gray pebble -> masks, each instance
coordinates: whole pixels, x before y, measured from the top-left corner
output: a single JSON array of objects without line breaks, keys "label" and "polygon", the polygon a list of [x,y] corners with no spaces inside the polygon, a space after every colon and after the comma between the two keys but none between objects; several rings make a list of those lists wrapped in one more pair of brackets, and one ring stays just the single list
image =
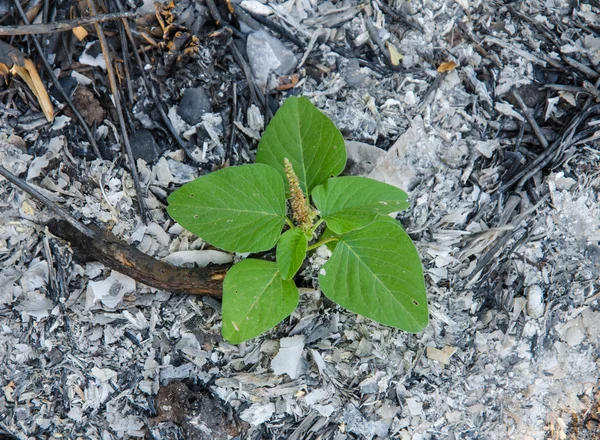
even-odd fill
[{"label": "gray pebble", "polygon": [[140,129],[130,134],[130,143],[133,155],[135,159],[142,159],[147,163],[151,163],[155,161],[160,154],[160,150],[151,132],[146,129]]},{"label": "gray pebble", "polygon": [[200,87],[195,88],[190,88],[186,89],[180,102],[177,111],[180,117],[186,122],[191,125],[195,125],[201,122],[203,114],[210,113],[213,111],[210,99],[204,88]]}]

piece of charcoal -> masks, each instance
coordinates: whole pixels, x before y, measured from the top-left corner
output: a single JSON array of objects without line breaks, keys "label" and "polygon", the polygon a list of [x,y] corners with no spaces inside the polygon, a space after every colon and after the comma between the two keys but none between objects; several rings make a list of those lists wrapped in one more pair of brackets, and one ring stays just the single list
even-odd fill
[{"label": "piece of charcoal", "polygon": [[133,154],[136,159],[143,159],[145,162],[150,163],[154,162],[160,154],[160,150],[151,132],[146,129],[139,129],[131,134],[130,138],[130,142]]},{"label": "piece of charcoal", "polygon": [[190,88],[186,89],[179,104],[178,111],[179,116],[191,125],[195,125],[201,121],[204,114],[212,112],[212,105],[209,97],[204,88],[200,87]]}]

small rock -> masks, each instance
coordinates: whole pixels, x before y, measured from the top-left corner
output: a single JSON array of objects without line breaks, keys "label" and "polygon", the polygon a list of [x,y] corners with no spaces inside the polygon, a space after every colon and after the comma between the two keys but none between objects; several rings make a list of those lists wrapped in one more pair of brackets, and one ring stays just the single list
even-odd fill
[{"label": "small rock", "polygon": [[181,100],[177,111],[180,117],[186,122],[191,125],[195,125],[202,121],[202,115],[213,112],[212,105],[209,97],[204,88],[200,87],[195,88],[190,88],[186,89]]},{"label": "small rock", "polygon": [[165,158],[161,157],[157,164],[155,165],[156,179],[159,184],[166,186],[173,181],[173,176],[170,170],[169,164]]},{"label": "small rock", "polygon": [[386,153],[385,151],[375,146],[355,141],[346,141],[347,159],[346,167],[343,173],[344,175],[359,176],[366,176],[374,169],[378,162]]},{"label": "small rock", "polygon": [[544,293],[542,289],[539,285],[535,284],[528,287],[527,290],[527,311],[529,315],[533,318],[539,318],[543,315],[545,307],[543,301]]},{"label": "small rock", "polygon": [[423,404],[421,402],[417,402],[416,400],[412,398],[407,398],[406,401],[411,416],[419,416],[422,412],[423,408]]},{"label": "small rock", "polygon": [[139,129],[131,134],[130,139],[130,143],[133,155],[136,160],[141,159],[148,163],[153,163],[159,156],[160,150],[151,132],[146,129]]},{"label": "small rock", "polygon": [[250,65],[254,76],[257,83],[263,90],[267,89],[269,74],[273,72],[279,75],[285,75],[291,73],[296,66],[296,59],[292,51],[286,48],[280,41],[263,30],[251,33],[248,37],[246,47]]},{"label": "small rock", "polygon": [[369,76],[361,72],[359,63],[357,59],[350,59],[344,70],[344,79],[347,85],[351,87],[358,87],[362,85],[366,82]]},{"label": "small rock", "polygon": [[413,91],[407,91],[404,97],[404,100],[405,104],[410,105],[415,105],[417,101],[415,95]]}]

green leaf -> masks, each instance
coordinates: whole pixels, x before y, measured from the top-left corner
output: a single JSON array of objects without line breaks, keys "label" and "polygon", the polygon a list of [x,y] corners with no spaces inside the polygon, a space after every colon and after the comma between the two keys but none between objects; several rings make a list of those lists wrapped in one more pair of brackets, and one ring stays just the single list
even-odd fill
[{"label": "green leaf", "polygon": [[265,131],[258,147],[256,161],[276,168],[285,180],[284,161],[286,157],[291,161],[293,168],[299,179],[302,190],[307,194],[316,186],[326,181],[329,177],[338,175],[343,171],[346,161],[346,152],[344,140],[341,134],[330,119],[318,110],[307,98],[289,97],[274,116]]},{"label": "green leaf", "polygon": [[364,177],[353,177],[349,176],[333,178],[313,190],[312,197],[321,217],[327,222],[328,228],[337,233],[342,234],[365,226],[373,221],[380,214],[387,214],[403,210],[409,207],[407,194],[400,189],[388,184]]},{"label": "green leaf", "polygon": [[282,229],[286,212],[284,182],[275,169],[262,163],[225,168],[197,179],[183,186],[169,196],[168,213],[182,226],[218,248],[239,252],[257,252],[271,249],[276,243]]},{"label": "green leaf", "polygon": [[299,293],[293,281],[286,281],[281,278],[276,262],[252,259],[246,259],[235,265],[227,272],[223,285],[222,320],[222,336],[231,343],[237,344],[250,339],[272,328],[294,311],[297,306],[299,298]]},{"label": "green leaf", "polygon": [[[328,227],[326,227],[323,232],[319,238],[319,241],[323,241],[329,238],[336,237],[340,235],[335,233]],[[330,241],[324,244],[326,245],[329,250],[333,252],[334,251],[337,244],[337,241]]]},{"label": "green leaf", "polygon": [[331,257],[323,267],[319,278],[321,289],[327,297],[349,310],[379,322],[410,332],[419,332],[428,324],[428,308],[422,268],[417,251],[410,238],[397,222],[390,218],[381,217],[363,228],[351,232],[341,237]]},{"label": "green leaf", "polygon": [[281,235],[277,244],[276,255],[276,260],[281,276],[284,280],[288,280],[292,279],[302,264],[306,255],[308,240],[305,233],[299,228],[292,228]]}]

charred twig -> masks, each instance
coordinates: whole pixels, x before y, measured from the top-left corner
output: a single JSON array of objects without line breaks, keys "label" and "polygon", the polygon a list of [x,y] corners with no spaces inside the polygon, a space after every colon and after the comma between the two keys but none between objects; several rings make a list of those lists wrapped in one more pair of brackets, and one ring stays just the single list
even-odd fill
[{"label": "charred twig", "polygon": [[427,89],[424,94],[419,105],[419,111],[423,108],[429,99],[430,98],[435,95],[435,91],[441,86],[443,80],[449,72],[442,72],[437,75],[431,85]]},{"label": "charred twig", "polygon": [[[132,150],[130,145],[120,100],[120,96],[116,81],[114,69],[111,62],[108,44],[102,28],[99,23],[95,23],[96,30],[104,56],[109,82],[114,100],[115,109],[118,116],[123,142],[130,167],[138,200],[142,221],[146,224],[148,220],[146,210],[143,194],[135,161]],[[98,15],[94,0],[88,0],[88,5],[92,16]]]},{"label": "charred twig", "polygon": [[254,76],[248,63],[244,58],[242,54],[232,40],[228,47],[230,48],[235,60],[242,69],[250,86],[249,88],[253,101],[260,107],[266,107],[266,98],[260,90],[258,86],[254,80]]},{"label": "charred twig", "polygon": [[600,91],[598,88],[598,80],[597,80],[595,85],[591,83],[588,81],[584,81],[583,83],[583,87],[586,92],[587,93],[597,98],[597,99],[600,98]]},{"label": "charred twig", "polygon": [[461,20],[457,20],[456,24],[463,34],[466,39],[474,43],[474,48],[479,54],[493,62],[495,66],[501,69],[503,68],[502,64],[496,54],[493,55],[487,50],[483,46],[483,40],[482,40],[471,32],[465,24]]},{"label": "charred twig", "polygon": [[484,42],[494,44],[500,47],[508,50],[529,61],[542,67],[546,67],[547,63],[546,60],[532,54],[500,39],[492,36],[487,36],[484,40]]},{"label": "charred twig", "polygon": [[223,19],[214,1],[215,0],[206,0],[205,3],[208,8],[211,15],[215,21],[218,27],[224,28],[228,28],[232,33],[241,38],[245,40],[246,36],[237,29],[231,25],[228,21]]},{"label": "charred twig", "polygon": [[141,15],[136,12],[125,12],[121,13],[117,13],[101,14],[96,16],[82,17],[76,19],[50,23],[23,25],[14,25],[0,26],[0,36],[32,35],[35,34],[45,34],[57,32],[68,31],[78,27],[89,25],[111,20],[117,20],[123,18],[135,18]]},{"label": "charred twig", "polygon": [[483,257],[479,258],[476,267],[472,271],[465,279],[465,287],[469,287],[471,283],[475,278],[488,264],[498,253],[502,251],[508,242],[513,236],[517,232],[514,230],[505,233],[497,242]]},{"label": "charred twig", "polygon": [[[193,152],[174,127],[170,119],[165,111],[156,91],[154,85],[152,78],[148,79],[148,80],[143,76],[147,91],[149,91],[155,105],[163,122],[177,143],[184,151],[190,160],[197,164],[199,163],[198,159],[193,154]],[[149,60],[143,47],[141,52],[143,52],[147,63],[149,63]]]},{"label": "charred twig", "polygon": [[395,66],[391,61],[390,53],[388,49],[383,42],[379,36],[378,32],[373,23],[371,19],[367,14],[365,10],[363,10],[364,20],[368,33],[371,39],[377,46],[380,50],[384,62],[386,66],[392,70],[399,70],[399,66]]},{"label": "charred twig", "polygon": [[[275,32],[295,45],[302,50],[306,50],[306,44],[293,34],[284,27],[265,17],[258,14],[253,13],[249,11],[244,11],[249,15],[255,20],[259,23],[266,27]],[[239,6],[233,5],[236,10]]]},{"label": "charred twig", "polygon": [[549,146],[548,142],[542,133],[539,126],[533,117],[529,109],[523,100],[520,94],[517,89],[513,89],[512,92],[513,95],[520,107],[524,115],[531,127],[533,131],[543,148],[545,149]]},{"label": "charred twig", "polygon": [[134,94],[131,79],[130,68],[131,70],[131,60],[130,60],[128,47],[127,38],[123,24],[121,23],[119,27],[119,35],[121,43],[123,63],[123,68],[125,76],[127,87],[127,94],[129,103],[132,105],[134,104]]},{"label": "charred twig", "polygon": [[95,232],[75,219],[65,210],[55,204],[50,200],[30,185],[7,170],[0,164],[0,175],[35,199],[39,200],[41,202],[56,215],[60,217],[70,224],[72,228],[76,229],[81,234],[86,236],[91,239],[95,239],[96,235]]},{"label": "charred twig", "polygon": [[600,98],[600,90],[594,85],[587,81],[583,81],[583,87],[567,85],[557,84],[546,84],[541,88],[551,89],[549,90],[568,92],[578,94],[583,94],[590,95],[597,98]]},{"label": "charred twig", "polygon": [[229,266],[222,265],[205,268],[182,268],[170,265],[145,254],[134,247],[122,241],[107,230],[98,230],[95,237],[91,238],[81,232],[70,223],[59,220],[52,220],[48,225],[49,230],[54,234],[70,242],[76,258],[82,261],[97,261],[112,269],[129,276],[139,282],[158,289],[181,294],[204,295],[219,299],[222,297],[222,282]]},{"label": "charred twig", "polygon": [[[465,288],[469,286],[477,275],[488,265],[491,260],[499,254],[499,252],[503,251],[510,239],[516,236],[518,232],[524,231],[522,235],[527,233],[527,227],[517,227],[508,231],[507,231],[501,236],[496,244],[482,257],[478,259],[478,263],[471,273],[466,278],[464,281]],[[548,198],[548,196],[544,196],[538,203],[516,216],[511,223],[514,225],[520,225],[523,220],[527,220],[531,214],[539,208]],[[508,224],[509,218],[516,206],[514,203],[509,211],[504,215],[500,222],[501,225]],[[511,253],[516,249],[513,247],[510,253]],[[520,197],[518,197],[517,205],[520,200]]]},{"label": "charred twig", "polygon": [[[52,68],[44,55],[44,51],[40,43],[36,38],[32,38],[35,48],[43,63],[53,84],[62,96],[82,127],[88,139],[97,158],[102,158],[94,137],[87,123],[70,98],[58,80]],[[14,3],[23,21],[27,25],[30,23],[28,18],[21,5],[19,0],[14,0]]]},{"label": "charred twig", "polygon": [[349,50],[341,45],[334,42],[330,42],[331,46],[330,45],[331,50],[348,59],[353,58],[358,60],[359,66],[363,67],[367,67],[371,70],[379,74],[385,74],[387,71],[384,66],[381,66],[363,58],[360,54],[355,53],[353,50]]},{"label": "charred twig", "polygon": [[230,137],[227,150],[226,151],[224,159],[224,164],[231,158],[235,141],[236,135],[236,127],[235,122],[237,118],[238,109],[237,100],[237,85],[234,81],[233,86],[233,100],[231,114],[231,130]]},{"label": "charred twig", "polygon": [[424,29],[417,23],[409,18],[401,12],[394,10],[383,1],[379,0],[375,0],[377,4],[382,11],[393,19],[404,24],[413,29],[424,35]]},{"label": "charred twig", "polygon": [[518,186],[522,187],[527,180],[528,180],[540,170],[552,163],[557,161],[567,147],[572,146],[573,138],[579,126],[593,114],[600,113],[600,103],[588,108],[573,118],[567,126],[563,130],[561,136],[540,154],[536,159],[531,162],[523,169],[498,189],[499,194],[505,192],[518,182]]},{"label": "charred twig", "polygon": [[592,94],[586,90],[582,87],[568,85],[558,84],[546,84],[541,87],[547,89],[548,89],[556,91],[561,91],[573,93],[577,93]]},{"label": "charred twig", "polygon": [[562,56],[563,60],[572,67],[578,70],[583,74],[588,77],[592,79],[596,79],[600,77],[600,74],[594,70],[586,66],[580,62],[570,57],[566,56]]},{"label": "charred twig", "polygon": [[518,11],[514,4],[507,4],[506,6],[509,11],[515,16],[522,20],[526,21],[530,25],[536,29],[544,38],[548,42],[553,45],[556,49],[560,50],[562,45],[559,38],[551,32],[548,28],[531,17]]}]

